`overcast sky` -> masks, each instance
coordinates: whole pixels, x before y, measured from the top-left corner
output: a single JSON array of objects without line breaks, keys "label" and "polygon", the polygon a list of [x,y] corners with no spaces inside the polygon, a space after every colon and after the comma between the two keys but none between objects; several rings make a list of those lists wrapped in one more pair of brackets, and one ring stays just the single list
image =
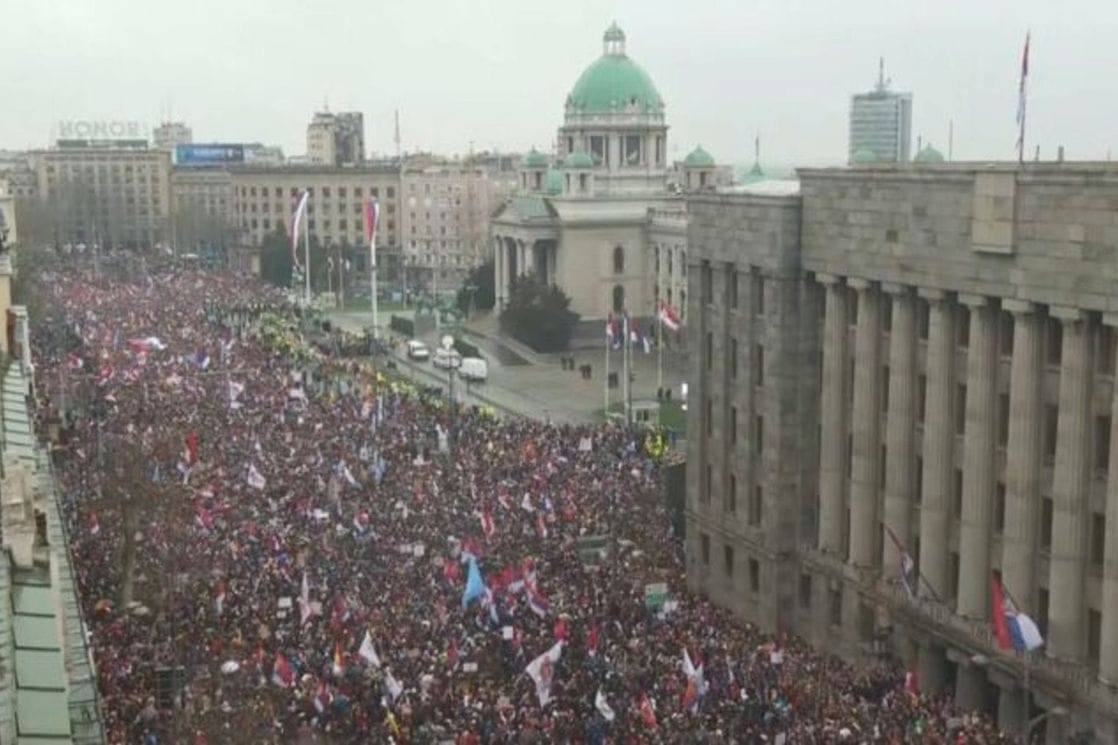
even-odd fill
[{"label": "overcast sky", "polygon": [[404,149],[462,153],[468,149],[551,147],[565,97],[582,70],[601,54],[601,33],[615,18],[628,35],[628,52],[652,77],[667,105],[671,154],[682,155],[699,142],[722,162],[752,161],[753,132],[760,131],[764,162],[811,164],[845,160],[849,94],[872,87],[881,55],[896,88],[914,93],[914,131],[947,153],[948,120],[954,119],[954,154],[957,159],[1012,157],[1021,50],[1027,28],[1033,36],[1029,91],[1028,149],[1039,143],[1046,158],[1062,143],[1071,159],[1103,159],[1118,142],[1118,96],[1114,95],[1118,58],[1118,5],[1111,0],[919,0],[471,0],[193,0],[181,4],[146,0],[0,0],[4,30],[0,37],[0,148],[44,147],[61,119],[127,119],[156,124],[168,110],[193,128],[196,141],[260,141],[282,145],[288,155],[303,153],[308,117],[326,101],[331,109],[364,111],[368,147],[391,152],[393,111],[399,108]]}]

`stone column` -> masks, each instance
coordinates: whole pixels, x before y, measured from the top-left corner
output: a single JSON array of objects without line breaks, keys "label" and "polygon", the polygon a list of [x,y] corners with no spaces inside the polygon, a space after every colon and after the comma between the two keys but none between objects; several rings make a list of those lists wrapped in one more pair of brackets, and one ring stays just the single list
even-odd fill
[{"label": "stone column", "polygon": [[879,291],[868,282],[860,279],[850,279],[847,284],[858,292],[853,408],[851,419],[853,438],[850,496],[850,560],[854,565],[864,568],[873,567],[876,561],[877,505],[879,488],[880,426],[880,302]]},{"label": "stone column", "polygon": [[[1105,516],[1106,522],[1104,566],[1102,589],[1101,622],[1101,634],[1099,679],[1110,685],[1118,685],[1118,385],[1116,383],[1112,403],[1110,445]],[[1103,321],[1118,333],[1118,314],[1107,314]],[[1118,371],[1118,359],[1116,359],[1114,369]],[[1116,345],[1116,357],[1118,357],[1118,345]]]},{"label": "stone column", "polygon": [[994,463],[997,411],[997,389],[996,382],[998,363],[997,316],[987,297],[962,294],[959,299],[970,307],[969,347],[967,357],[967,393],[966,397],[962,508],[960,540],[960,584],[957,611],[960,615],[977,619],[987,619],[991,584],[991,563],[990,559],[992,502],[994,489]]},{"label": "stone column", "polygon": [[1002,576],[1004,584],[1028,613],[1035,611],[1037,530],[1040,507],[1039,486],[1043,417],[1043,406],[1041,390],[1043,353],[1042,320],[1032,303],[1005,299],[1001,306],[1014,314],[1014,336],[1011,365],[1009,426],[1006,463],[1006,514],[1003,535]]},{"label": "stone column", "polygon": [[920,554],[919,571],[923,580],[942,598],[946,596],[948,563],[948,499],[952,481],[952,459],[955,434],[952,413],[956,341],[953,306],[941,290],[921,288],[919,294],[930,302],[929,337],[927,346],[925,411],[923,441],[924,455],[920,528]]},{"label": "stone column", "polygon": [[526,242],[522,240],[517,240],[518,262],[518,276],[523,276],[530,272],[530,268],[528,260],[528,248]]},{"label": "stone column", "polygon": [[[892,295],[892,322],[889,346],[889,401],[886,426],[887,459],[884,504],[884,524],[891,529],[907,552],[911,543],[910,524],[914,461],[915,421],[914,365],[915,361],[915,301],[912,291],[904,286],[883,284],[882,289]],[[882,537],[884,549],[884,577],[895,580],[900,577],[900,555],[891,538],[886,535]]]},{"label": "stone column", "polygon": [[1063,324],[1056,461],[1053,485],[1053,516],[1049,587],[1050,594],[1048,654],[1062,659],[1077,660],[1083,656],[1086,636],[1084,591],[1089,514],[1089,457],[1092,452],[1090,433],[1092,350],[1089,322],[1079,309],[1051,307],[1050,314],[1060,319]]},{"label": "stone column", "polygon": [[821,395],[821,412],[819,541],[821,550],[838,554],[842,553],[842,535],[844,519],[846,452],[847,447],[845,378],[847,369],[847,343],[848,327],[847,291],[840,279],[830,275],[817,275],[817,279],[826,286],[823,350],[823,375]]},{"label": "stone column", "polygon": [[1011,733],[1019,733],[1026,721],[1022,691],[1015,686],[998,686],[998,713],[997,726],[1003,731]]},{"label": "stone column", "polygon": [[494,281],[497,304],[496,309],[498,312],[503,308],[507,294],[505,287],[505,265],[507,258],[503,239],[499,237],[494,238],[496,244],[494,250]]}]

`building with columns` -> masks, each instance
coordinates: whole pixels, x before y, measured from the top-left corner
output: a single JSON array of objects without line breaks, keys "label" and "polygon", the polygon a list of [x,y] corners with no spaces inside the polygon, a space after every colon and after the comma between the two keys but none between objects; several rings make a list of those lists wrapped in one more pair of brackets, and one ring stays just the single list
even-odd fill
[{"label": "building with columns", "polygon": [[[788,628],[848,658],[888,656],[917,669],[925,692],[951,691],[962,707],[987,710],[1008,730],[1046,732],[1048,743],[1066,742],[1090,732],[1097,742],[1118,742],[1118,244],[1118,167],[1108,163],[1013,164],[919,163],[801,170],[798,191],[695,195],[688,201],[688,294],[691,361],[688,432],[687,571],[691,587],[768,629]],[[990,624],[993,576],[998,576],[1020,609],[1038,621],[1046,646],[1030,654],[999,651]],[[901,581],[902,550],[914,560],[921,576],[912,599]]]},{"label": "building with columns", "polygon": [[[686,299],[685,191],[714,191],[721,173],[710,154],[697,147],[675,172],[667,160],[667,129],[664,102],[648,74],[626,54],[626,36],[615,23],[603,35],[603,55],[585,69],[566,98],[563,124],[559,127],[553,156],[533,150],[523,160],[518,191],[492,215],[489,231],[493,245],[498,306],[507,302],[512,280],[529,272],[558,286],[571,298],[571,309],[582,316],[584,332],[601,339],[601,322],[609,313],[627,310],[636,317],[654,317],[658,301],[669,288],[675,288],[678,308]],[[673,176],[684,183],[669,184]]]}]

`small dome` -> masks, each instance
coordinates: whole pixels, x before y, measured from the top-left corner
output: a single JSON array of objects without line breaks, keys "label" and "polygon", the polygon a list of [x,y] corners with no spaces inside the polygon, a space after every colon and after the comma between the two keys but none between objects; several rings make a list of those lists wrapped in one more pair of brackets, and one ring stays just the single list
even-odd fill
[{"label": "small dome", "polygon": [[613,23],[603,36],[605,50],[602,56],[585,69],[574,85],[567,99],[567,109],[585,113],[608,113],[616,111],[630,111],[634,108],[641,113],[658,113],[663,111],[664,104],[653,82],[646,72],[625,54],[625,34]]},{"label": "small dome", "polygon": [[928,144],[923,147],[914,157],[914,161],[920,163],[941,163],[945,160],[943,154]]},{"label": "small dome", "polygon": [[872,163],[878,161],[876,154],[871,150],[863,148],[855,151],[851,156],[851,163]]},{"label": "small dome", "polygon": [[586,169],[594,167],[594,161],[592,156],[588,153],[581,151],[576,151],[569,154],[564,161],[564,168]]},{"label": "small dome", "polygon": [[549,164],[548,157],[534,148],[531,150],[524,159],[523,165],[528,168],[546,168]]},{"label": "small dome", "polygon": [[545,190],[550,195],[557,195],[563,193],[563,178],[561,173],[555,169],[549,169],[546,176]]},{"label": "small dome", "polygon": [[603,42],[618,41],[625,41],[625,35],[616,22],[613,22],[603,35]]},{"label": "small dome", "polygon": [[715,164],[714,158],[699,145],[684,158],[684,166],[691,168],[696,168],[713,167]]}]

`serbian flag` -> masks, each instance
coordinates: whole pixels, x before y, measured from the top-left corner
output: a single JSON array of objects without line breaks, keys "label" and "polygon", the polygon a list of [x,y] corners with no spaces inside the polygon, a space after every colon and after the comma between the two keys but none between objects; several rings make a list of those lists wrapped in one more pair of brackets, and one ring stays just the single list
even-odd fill
[{"label": "serbian flag", "polygon": [[677,311],[670,306],[666,301],[661,300],[659,308],[658,318],[662,324],[672,331],[678,331],[681,327],[681,322]]},{"label": "serbian flag", "polygon": [[332,671],[335,677],[340,677],[344,675],[346,670],[346,657],[341,642],[335,642],[333,662],[332,667]]},{"label": "serbian flag", "polygon": [[901,580],[910,599],[915,599],[917,592],[917,584],[918,576],[914,561],[911,556],[906,550],[890,527],[886,524],[885,529],[888,535],[898,552],[900,559]]},{"label": "serbian flag", "polygon": [[654,729],[658,726],[655,712],[655,704],[645,691],[641,696],[639,708],[641,718],[645,726],[650,729]]},{"label": "serbian flag", "polygon": [[992,600],[993,612],[992,622],[994,631],[1001,649],[1013,649],[1019,651],[1032,651],[1044,645],[1044,640],[1036,624],[1029,616],[1020,612],[1002,585],[998,576],[994,574],[992,588],[993,596]]},{"label": "serbian flag", "polygon": [[701,662],[697,665],[694,664],[688,650],[684,648],[683,655],[682,668],[687,681],[683,696],[683,707],[695,715],[698,711],[699,700],[705,692],[705,686],[703,666]]},{"label": "serbian flag", "polygon": [[564,643],[558,640],[552,647],[531,661],[527,667],[526,672],[536,685],[537,696],[541,707],[545,707],[549,701],[555,665],[559,661]]},{"label": "serbian flag", "polygon": [[277,651],[273,668],[272,678],[272,682],[277,685],[283,687],[290,687],[294,685],[295,679],[294,670],[283,654]]},{"label": "serbian flag", "polygon": [[91,510],[89,514],[89,531],[91,536],[97,536],[100,532],[99,520],[96,512]]},{"label": "serbian flag", "polygon": [[215,587],[214,598],[215,615],[220,617],[223,612],[224,604],[227,594],[226,583],[222,580],[218,580]]},{"label": "serbian flag", "polygon": [[364,207],[365,215],[365,235],[370,247],[371,268],[376,268],[376,231],[379,221],[379,204],[375,199],[366,200]]},{"label": "serbian flag", "polygon": [[325,681],[320,681],[317,692],[314,698],[314,706],[317,712],[321,715],[330,706],[333,701],[333,696],[328,686]]},{"label": "serbian flag", "polygon": [[545,596],[535,588],[529,588],[528,593],[529,607],[536,615],[542,619],[547,617],[550,611],[550,603],[546,596]]},{"label": "serbian flag", "polygon": [[495,528],[492,516],[489,510],[487,509],[481,512],[480,519],[482,529],[487,539],[492,537],[495,532]]},{"label": "serbian flag", "polygon": [[298,240],[301,223],[304,218],[309,197],[309,192],[303,189],[295,203],[292,221],[291,232],[291,250],[293,265],[296,267],[302,266],[298,256]]}]

